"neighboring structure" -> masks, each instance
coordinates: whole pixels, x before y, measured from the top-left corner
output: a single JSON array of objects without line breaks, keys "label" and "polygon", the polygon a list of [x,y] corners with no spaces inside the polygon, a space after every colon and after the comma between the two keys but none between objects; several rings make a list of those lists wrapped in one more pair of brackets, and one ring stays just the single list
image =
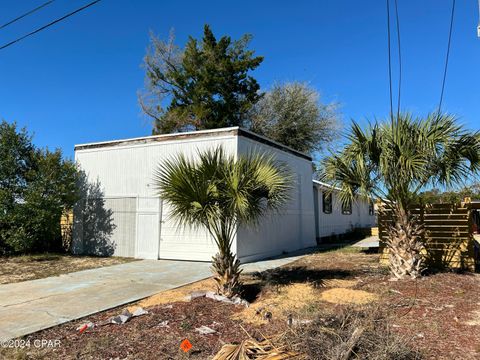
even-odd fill
[{"label": "neighboring structure", "polygon": [[356,229],[370,228],[376,225],[376,218],[374,204],[372,200],[359,197],[352,204],[342,204],[338,197],[339,189],[335,188],[330,185],[313,179],[314,191],[315,222],[316,238],[320,241],[324,238],[329,238],[344,234]]},{"label": "neighboring structure", "polygon": [[168,205],[158,197],[153,181],[155,172],[160,162],[179,153],[195,157],[199,151],[220,146],[227,152],[236,156],[250,152],[271,153],[279,160],[287,163],[296,179],[290,201],[281,213],[266,217],[254,228],[239,227],[232,249],[241,261],[250,261],[316,245],[312,182],[312,164],[309,156],[245,130],[236,127],[232,128],[153,136],[123,140],[85,144],[75,146],[75,158],[86,175],[84,187],[86,198],[75,208],[72,249],[76,253],[93,253],[152,259],[172,259],[210,261],[217,250],[209,234],[204,229],[178,229],[174,220],[169,217]]}]

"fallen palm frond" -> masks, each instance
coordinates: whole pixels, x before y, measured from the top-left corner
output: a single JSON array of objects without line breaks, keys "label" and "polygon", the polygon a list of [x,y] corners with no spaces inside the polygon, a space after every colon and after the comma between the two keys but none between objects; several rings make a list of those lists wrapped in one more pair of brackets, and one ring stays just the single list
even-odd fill
[{"label": "fallen palm frond", "polygon": [[275,348],[270,341],[266,340],[259,342],[252,339],[247,339],[238,344],[225,344],[222,348],[212,360],[275,360],[298,359],[304,358],[300,354],[281,348]]}]

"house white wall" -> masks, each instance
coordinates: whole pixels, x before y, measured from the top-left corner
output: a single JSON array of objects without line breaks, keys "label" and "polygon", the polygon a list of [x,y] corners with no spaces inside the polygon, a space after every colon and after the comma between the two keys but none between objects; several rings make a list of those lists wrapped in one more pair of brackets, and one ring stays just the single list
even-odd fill
[{"label": "house white wall", "polygon": [[[316,237],[319,238],[335,235],[343,234],[355,228],[366,228],[375,226],[376,222],[376,215],[369,213],[369,200],[358,197],[352,204],[352,214],[348,215],[342,213],[342,209],[341,202],[338,195],[338,190],[334,189],[329,185],[314,181],[313,184],[316,218]],[[333,204],[331,214],[323,213],[323,192],[332,193],[332,200]]]},{"label": "house white wall", "polygon": [[[113,255],[132,257],[210,261],[217,250],[212,238],[204,229],[178,228],[174,219],[170,219],[168,203],[164,202],[157,196],[154,184],[154,173],[160,162],[179,153],[194,157],[201,151],[222,146],[226,152],[235,155],[251,152],[269,153],[288,165],[294,175],[294,184],[291,199],[280,214],[266,216],[257,227],[241,227],[237,232],[232,249],[242,261],[250,261],[315,245],[315,239],[311,160],[307,157],[268,141],[270,145],[260,142],[265,140],[242,130],[238,136],[238,128],[229,128],[178,135],[167,135],[95,144],[80,145],[76,147],[75,159],[86,173],[90,183],[98,181],[103,193],[105,207],[113,212],[113,221],[116,227],[110,237],[111,242],[116,244]],[[81,239],[82,225],[78,211],[74,216],[74,249],[79,252],[85,251],[108,239],[93,238],[88,244]]]},{"label": "house white wall", "polygon": [[312,164],[311,160],[281,149],[276,148],[242,136],[238,140],[238,154],[259,153],[265,153],[273,155],[277,160],[286,164],[292,173],[294,182],[289,201],[280,212],[266,216],[256,227],[250,227],[243,226],[238,229],[237,238],[237,254],[241,260],[250,261],[262,258],[316,245],[315,233],[312,180]]},{"label": "house white wall", "polygon": [[[112,241],[116,243],[114,255],[143,258],[155,258],[209,261],[216,252],[215,244],[208,233],[202,229],[179,229],[170,217],[168,204],[157,197],[153,179],[155,171],[161,161],[180,153],[195,157],[199,151],[222,146],[227,153],[235,154],[237,147],[237,137],[228,131],[212,132],[204,131],[205,137],[195,137],[159,136],[157,141],[140,142],[134,141],[116,142],[97,147],[79,146],[75,153],[75,160],[87,174],[89,182],[99,181],[108,207],[115,202],[111,199],[128,197],[133,199],[129,204],[129,209],[113,208],[114,218],[122,217],[112,235]],[[129,219],[126,227],[125,217]],[[136,204],[132,210],[132,201]]]}]

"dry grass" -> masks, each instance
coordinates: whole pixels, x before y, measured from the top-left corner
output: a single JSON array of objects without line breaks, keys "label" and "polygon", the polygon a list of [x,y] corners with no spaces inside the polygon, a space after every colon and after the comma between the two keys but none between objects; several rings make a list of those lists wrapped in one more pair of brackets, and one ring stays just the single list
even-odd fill
[{"label": "dry grass", "polygon": [[328,302],[336,304],[342,304],[363,305],[378,300],[378,296],[374,294],[361,290],[357,290],[342,288],[334,288],[324,291],[321,295],[321,299]]},{"label": "dry grass", "polygon": [[239,313],[234,314],[233,319],[242,321],[246,323],[260,325],[268,323],[272,319],[284,319],[293,312],[299,311],[306,306],[319,301],[320,290],[314,288],[311,284],[303,283],[305,284],[298,283],[284,286],[276,290],[272,290],[263,294],[248,308]]},{"label": "dry grass", "polygon": [[290,344],[289,348],[304,354],[306,359],[325,360],[348,360],[353,359],[380,360],[413,360],[422,358],[420,353],[412,349],[413,341],[392,331],[390,320],[382,310],[377,307],[360,309],[349,307],[340,308],[334,313],[322,310],[317,311],[312,322],[308,324],[295,327],[284,336],[283,343]]},{"label": "dry grass", "polygon": [[36,255],[29,255],[12,257],[0,258],[0,284],[5,284],[56,276],[67,273],[83,270],[119,264],[133,261],[136,259],[116,257],[108,257],[76,256],[61,254],[40,254]]}]

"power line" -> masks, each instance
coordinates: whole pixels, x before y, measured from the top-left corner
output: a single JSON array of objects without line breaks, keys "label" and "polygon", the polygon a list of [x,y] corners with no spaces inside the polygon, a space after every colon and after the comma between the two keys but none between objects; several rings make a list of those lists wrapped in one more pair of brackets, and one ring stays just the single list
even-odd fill
[{"label": "power line", "polygon": [[452,5],[451,14],[450,25],[448,41],[446,57],[445,65],[444,69],[442,85],[440,98],[438,110],[438,117],[440,114],[443,100],[445,84],[448,66],[449,57],[451,41],[453,26],[454,19],[454,15],[456,0],[453,0]]},{"label": "power line", "polygon": [[62,17],[55,20],[29,33],[6,44],[0,47],[0,51],[18,42],[39,32],[65,19],[91,6],[101,1],[102,0],[96,0],[74,11],[67,14]]},{"label": "power line", "polygon": [[39,10],[55,1],[56,0],[50,0],[35,8],[25,13],[2,25],[0,25],[0,30],[8,26],[25,17]]},{"label": "power line", "polygon": [[387,24],[388,46],[388,58],[389,78],[389,82],[390,104],[390,115],[392,123],[392,128],[393,126],[393,107],[392,86],[392,81],[391,60],[391,46],[390,25],[390,4],[389,0],[386,0],[387,8]]},{"label": "power line", "polygon": [[397,27],[397,39],[398,45],[399,67],[399,76],[398,91],[398,95],[397,116],[397,120],[399,117],[401,105],[401,92],[402,70],[402,61],[401,52],[400,31],[399,18],[398,11],[397,0],[395,0],[396,23]]}]

